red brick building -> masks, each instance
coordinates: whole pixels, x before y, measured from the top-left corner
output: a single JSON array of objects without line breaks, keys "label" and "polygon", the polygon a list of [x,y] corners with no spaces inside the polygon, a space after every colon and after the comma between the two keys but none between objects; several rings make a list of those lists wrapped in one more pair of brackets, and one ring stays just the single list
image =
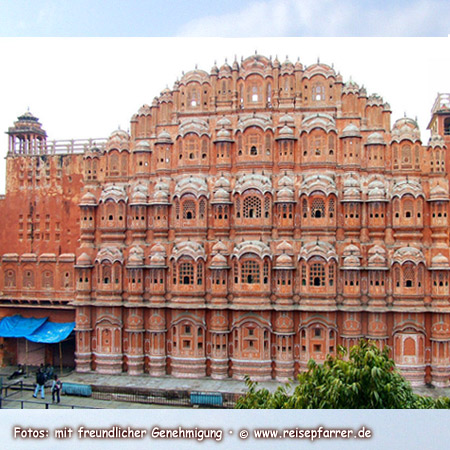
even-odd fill
[{"label": "red brick building", "polygon": [[[319,63],[308,67],[255,55],[229,66],[189,72],[131,118],[131,134],[117,129],[107,140],[49,142],[37,118],[26,112],[8,131],[7,193],[1,201],[0,254],[0,318],[18,313],[28,317],[47,317],[56,322],[76,320],[76,349],[71,351],[78,371],[162,375],[181,377],[241,378],[248,373],[256,379],[287,379],[305,368],[310,357],[320,362],[339,345],[352,346],[361,336],[392,347],[396,364],[412,382],[447,385],[450,376],[449,195],[450,94],[439,94],[432,111],[430,142],[422,143],[417,121],[402,117],[391,126],[390,105],[351,81],[346,83],[331,67]],[[15,339],[5,339],[1,353],[4,361],[16,361],[20,353]]]}]

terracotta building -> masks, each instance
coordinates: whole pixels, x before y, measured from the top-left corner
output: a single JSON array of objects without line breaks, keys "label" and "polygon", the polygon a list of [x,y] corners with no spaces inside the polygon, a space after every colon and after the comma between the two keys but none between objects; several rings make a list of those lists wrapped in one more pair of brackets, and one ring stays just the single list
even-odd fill
[{"label": "terracotta building", "polygon": [[[340,345],[351,346],[364,336],[381,346],[390,345],[397,365],[413,383],[447,385],[450,377],[449,196],[450,94],[439,95],[432,109],[430,142],[424,144],[416,121],[405,117],[391,123],[390,104],[351,81],[346,83],[329,65],[315,64],[310,66],[254,55],[238,63],[189,72],[131,118],[131,133],[117,130],[104,140],[49,142],[37,118],[27,112],[8,130],[7,193],[1,201],[0,252],[0,318],[20,313],[23,317],[48,317],[55,322],[76,321],[74,349],[66,343],[65,353],[80,372],[147,374],[152,376],[242,378],[246,373],[257,379],[288,379],[305,368],[310,357],[320,362]],[[17,339],[3,339],[2,360],[16,362],[21,354]],[[55,356],[47,349],[46,360]]]}]

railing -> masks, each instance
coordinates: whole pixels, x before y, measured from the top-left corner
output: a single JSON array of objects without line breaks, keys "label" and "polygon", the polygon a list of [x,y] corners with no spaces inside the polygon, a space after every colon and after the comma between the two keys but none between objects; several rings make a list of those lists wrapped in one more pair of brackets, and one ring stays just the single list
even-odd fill
[{"label": "railing", "polygon": [[39,145],[32,149],[20,148],[19,143],[13,144],[12,148],[10,148],[10,153],[17,155],[56,155],[77,154],[81,154],[92,148],[97,148],[102,151],[105,147],[107,140],[106,138],[99,138],[93,139],[88,139],[54,140],[48,141],[45,144]]},{"label": "railing", "polygon": [[[76,409],[100,409],[93,407],[69,404],[65,403],[58,403],[37,401],[33,400],[15,399],[9,398],[24,391],[34,391],[34,384],[25,383],[23,379],[12,382],[5,385],[2,378],[0,378],[0,409],[15,409],[19,409],[39,408],[48,409],[53,408]],[[38,405],[36,407],[31,405]],[[25,405],[29,405],[29,408]]]},{"label": "railing", "polygon": [[98,386],[92,385],[92,398],[102,400],[107,400],[131,402],[179,407],[205,406],[229,409],[234,408],[237,401],[243,394],[235,393],[201,392],[204,398],[208,397],[216,399],[218,396],[222,396],[222,402],[212,401],[199,403],[192,400],[191,394],[197,393],[197,391],[179,390],[150,389],[146,388],[135,388],[115,386]]}]

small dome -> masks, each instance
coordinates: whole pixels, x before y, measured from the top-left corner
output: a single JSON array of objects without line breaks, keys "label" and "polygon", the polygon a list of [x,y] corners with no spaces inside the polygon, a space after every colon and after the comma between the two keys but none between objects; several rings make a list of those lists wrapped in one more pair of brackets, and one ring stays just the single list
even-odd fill
[{"label": "small dome", "polygon": [[211,203],[230,203],[230,192],[222,188],[219,188],[213,192],[213,202]]},{"label": "small dome", "polygon": [[291,244],[285,240],[283,241],[277,245],[276,250],[277,252],[281,252],[286,253],[290,255],[292,255],[294,252],[292,244]]},{"label": "small dome", "polygon": [[158,135],[156,143],[158,144],[171,143],[172,143],[172,140],[170,135],[166,130],[162,130]]},{"label": "small dome", "polygon": [[138,143],[137,141],[134,151],[137,152],[148,152],[152,150],[148,141],[139,141]]},{"label": "small dome", "polygon": [[360,260],[358,257],[354,255],[350,255],[350,256],[345,257],[343,261],[343,268],[359,268],[360,266]]},{"label": "small dome", "polygon": [[232,125],[230,120],[224,116],[217,121],[216,126],[218,127],[227,128],[231,128],[231,124]]},{"label": "small dome", "polygon": [[356,125],[352,124],[348,124],[344,129],[341,135],[341,137],[345,138],[346,137],[361,137],[361,133],[359,129]]},{"label": "small dome", "polygon": [[211,259],[210,268],[215,269],[226,268],[228,265],[227,258],[223,255],[219,253],[218,253]]},{"label": "small dome", "polygon": [[285,125],[294,126],[294,120],[292,116],[288,114],[286,114],[281,117],[280,116],[279,123],[281,125]]},{"label": "small dome", "polygon": [[435,200],[433,201],[442,200],[449,200],[449,196],[448,192],[442,185],[438,184],[431,188],[430,191],[430,200]]},{"label": "small dome", "polygon": [[76,264],[79,266],[91,266],[92,264],[92,260],[90,256],[86,253],[82,253],[77,259]]},{"label": "small dome", "polygon": [[118,130],[113,131],[109,137],[109,140],[117,140],[115,139],[122,140],[129,140],[129,134],[125,131],[120,129],[116,129]]},{"label": "small dome", "polygon": [[152,267],[161,267],[165,266],[165,258],[164,254],[158,252],[158,253],[153,254],[150,258],[150,264],[148,264]]},{"label": "small dome", "polygon": [[279,255],[276,260],[276,268],[293,268],[293,262],[292,257],[285,253],[284,253],[280,255]]},{"label": "small dome", "polygon": [[354,244],[350,244],[346,246],[343,252],[343,256],[347,256],[354,255],[360,257],[361,255],[360,249],[355,245]]},{"label": "small dome", "polygon": [[432,134],[430,137],[428,144],[429,147],[433,148],[438,147],[442,148],[445,147],[445,142],[442,136],[437,134]]},{"label": "small dome", "polygon": [[147,197],[146,193],[140,190],[134,190],[131,196],[130,203],[131,204],[146,204],[147,202]]},{"label": "small dome", "polygon": [[228,251],[226,244],[219,240],[218,242],[213,245],[212,250],[213,253],[217,253],[221,252],[226,254]]},{"label": "small dome", "polygon": [[374,132],[368,136],[367,143],[369,145],[386,145],[386,144],[382,135],[380,134],[382,133]]},{"label": "small dome", "polygon": [[229,179],[222,175],[221,177],[217,179],[214,185],[214,188],[225,188],[229,189],[231,185]]},{"label": "small dome", "polygon": [[447,257],[446,257],[440,253],[439,254],[433,257],[432,260],[432,265],[431,263],[432,268],[449,268],[449,261]]},{"label": "small dome", "polygon": [[138,246],[135,246],[130,249],[128,260],[128,265],[130,266],[134,266],[136,267],[144,265],[144,252],[142,248]]},{"label": "small dome", "polygon": [[291,189],[287,187],[283,187],[282,189],[278,190],[277,195],[277,202],[282,203],[291,202],[295,202],[294,197],[294,191]]},{"label": "small dome", "polygon": [[293,129],[286,125],[282,127],[276,140],[287,139],[298,139],[294,136],[294,132]]},{"label": "small dome", "polygon": [[217,134],[217,140],[215,141],[226,141],[231,142],[233,141],[231,135],[230,131],[224,128],[223,128],[219,130]]},{"label": "small dome", "polygon": [[95,206],[97,205],[97,201],[96,196],[91,192],[89,191],[85,193],[81,199],[80,204],[80,206]]}]

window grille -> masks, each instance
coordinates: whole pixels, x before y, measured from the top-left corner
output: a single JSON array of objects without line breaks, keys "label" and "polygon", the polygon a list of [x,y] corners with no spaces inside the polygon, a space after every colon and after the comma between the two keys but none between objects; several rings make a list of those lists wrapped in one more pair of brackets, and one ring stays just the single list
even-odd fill
[{"label": "window grille", "polygon": [[325,217],[325,204],[323,199],[317,198],[313,198],[311,204],[311,217],[314,218],[320,218]]},{"label": "window grille", "polygon": [[255,284],[260,283],[260,264],[255,261],[243,261],[241,268],[241,283],[248,284]]},{"label": "window grille", "polygon": [[303,218],[307,218],[308,212],[308,204],[306,199],[303,199],[302,204],[302,210]]},{"label": "window grille", "polygon": [[265,218],[269,218],[270,214],[270,212],[271,200],[269,196],[266,196],[264,199],[264,206],[265,214]]},{"label": "window grille", "polygon": [[198,262],[197,265],[197,285],[202,285],[203,283],[203,266],[202,262]]},{"label": "window grille", "polygon": [[249,196],[244,199],[243,206],[243,217],[246,218],[261,218],[261,201],[258,197],[254,196]]},{"label": "window grille", "polygon": [[316,262],[317,263],[313,263],[310,267],[309,275],[310,277],[309,282],[310,286],[325,286],[325,268],[324,264]]},{"label": "window grille", "polygon": [[328,270],[329,274],[329,285],[332,286],[334,285],[335,273],[335,268],[334,264],[330,263],[329,266]]},{"label": "window grille", "polygon": [[414,267],[409,264],[404,267],[403,271],[404,279],[404,287],[414,287],[415,283],[415,274]]},{"label": "window grille", "polygon": [[196,219],[195,218],[195,201],[191,200],[185,200],[183,204],[183,219],[190,220]]},{"label": "window grille", "polygon": [[193,264],[186,262],[179,265],[179,283],[182,285],[193,285],[194,283],[194,269]]},{"label": "window grille", "polygon": [[204,219],[206,207],[206,203],[204,199],[201,199],[199,205],[199,211],[200,219]]},{"label": "window grille", "polygon": [[332,218],[334,217],[335,209],[335,202],[334,198],[330,198],[329,201],[328,205],[329,217]]}]

